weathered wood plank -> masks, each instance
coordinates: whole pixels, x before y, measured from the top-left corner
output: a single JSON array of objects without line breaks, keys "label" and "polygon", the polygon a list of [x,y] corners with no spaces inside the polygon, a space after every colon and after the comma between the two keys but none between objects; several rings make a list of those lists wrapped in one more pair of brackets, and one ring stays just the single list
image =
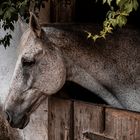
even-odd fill
[{"label": "weathered wood plank", "polygon": [[74,105],[74,135],[75,133],[74,139],[77,140],[82,140],[84,136],[82,135],[86,132],[90,132],[94,133],[94,132],[98,133],[103,131],[104,127],[104,111],[103,107],[94,105],[93,104],[89,104],[82,102],[75,102]]},{"label": "weathered wood plank", "polygon": [[74,17],[75,7],[75,0],[51,0],[51,17],[50,15],[51,19],[51,22],[72,22]]},{"label": "weathered wood plank", "polygon": [[[116,140],[140,140],[140,132],[139,134],[140,126],[140,113],[138,113],[122,110],[106,107],[96,105],[92,104],[87,104],[83,102],[75,102],[74,105],[74,124],[75,140],[82,140],[80,139],[93,140],[109,139]],[[83,136],[84,134],[84,138]]]},{"label": "weathered wood plank", "polygon": [[140,113],[137,113],[126,111],[110,108],[106,108],[106,116],[105,125],[106,127],[105,131],[105,135],[111,136],[112,137],[116,140],[140,140]]},{"label": "weathered wood plank", "polygon": [[44,6],[46,7],[41,7],[40,11],[39,12],[39,23],[42,24],[48,24],[50,21],[50,0],[46,0],[45,2],[44,0]]},{"label": "weathered wood plank", "polygon": [[111,138],[109,138],[103,135],[99,134],[97,134],[89,132],[85,132],[83,135],[86,139],[91,140],[114,140]]},{"label": "weathered wood plank", "polygon": [[50,97],[48,101],[48,140],[70,140],[71,138],[71,130],[72,132],[71,125],[71,101],[67,100],[60,99],[58,98]]},{"label": "weathered wood plank", "polygon": [[[82,140],[140,140],[140,113],[131,112],[112,108],[93,104],[86,103],[84,102],[61,99],[57,97],[49,97],[31,117],[31,126],[30,124],[23,130],[18,130],[18,132],[21,132],[21,136],[26,140]],[[3,140],[3,137],[8,140],[14,139],[18,140],[23,139],[18,136],[16,129],[11,129],[4,120],[2,123],[3,118],[1,115],[0,120],[0,129],[3,129],[0,133],[0,140]]]}]

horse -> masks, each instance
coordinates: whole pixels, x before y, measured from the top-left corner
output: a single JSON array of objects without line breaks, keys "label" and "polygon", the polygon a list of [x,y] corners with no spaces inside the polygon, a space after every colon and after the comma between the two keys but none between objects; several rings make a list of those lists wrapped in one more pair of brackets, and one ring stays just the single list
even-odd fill
[{"label": "horse", "polygon": [[24,33],[20,42],[20,49],[18,58],[10,86],[8,95],[4,105],[4,110],[9,124],[13,127],[22,129],[26,127],[29,121],[30,116],[47,97],[56,93],[60,90],[67,81],[71,81],[78,84],[94,93],[110,105],[114,107],[136,111],[140,111],[140,47],[140,33],[138,30],[131,28],[117,29],[112,35],[108,35],[106,39],[100,39],[95,42],[87,37],[85,30],[94,33],[98,30],[96,27],[86,25],[82,26],[78,25],[62,26],[57,25],[45,27],[41,27],[35,15],[31,13],[29,27]]}]

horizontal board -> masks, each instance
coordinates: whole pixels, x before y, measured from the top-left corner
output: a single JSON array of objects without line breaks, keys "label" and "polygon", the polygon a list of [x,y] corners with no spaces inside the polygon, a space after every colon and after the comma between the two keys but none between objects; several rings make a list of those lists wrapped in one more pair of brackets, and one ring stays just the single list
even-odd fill
[{"label": "horizontal board", "polygon": [[140,140],[140,132],[139,134],[140,126],[140,113],[139,113],[117,109],[105,106],[90,104],[83,102],[76,102],[78,101],[74,102],[74,136],[75,140],[80,140],[84,138],[86,138],[86,140],[111,140]]},{"label": "horizontal board", "polygon": [[105,118],[106,118],[105,121],[105,135],[107,135],[114,138],[116,140],[140,140],[140,113],[136,113],[128,111],[126,111],[110,108],[106,108],[105,115],[106,113]]}]

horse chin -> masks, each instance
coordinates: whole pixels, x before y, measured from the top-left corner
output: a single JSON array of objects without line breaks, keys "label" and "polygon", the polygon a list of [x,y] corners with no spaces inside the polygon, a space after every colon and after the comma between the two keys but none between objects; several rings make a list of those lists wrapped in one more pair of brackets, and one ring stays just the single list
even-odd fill
[{"label": "horse chin", "polygon": [[26,119],[24,117],[23,120],[21,121],[21,125],[17,128],[21,129],[24,129],[28,124],[30,120],[29,116],[28,118],[27,116]]},{"label": "horse chin", "polygon": [[30,118],[26,116],[24,116],[21,121],[17,124],[11,124],[10,123],[11,127],[15,128],[24,129],[28,124],[30,120]]},{"label": "horse chin", "polygon": [[48,97],[46,95],[42,95],[39,99],[35,100],[35,102],[30,106],[31,107],[26,110],[28,110],[27,113],[29,115],[25,115],[20,122],[19,126],[17,127],[20,129],[24,129],[28,124],[30,120],[30,115],[38,108],[42,101],[46,99]]}]

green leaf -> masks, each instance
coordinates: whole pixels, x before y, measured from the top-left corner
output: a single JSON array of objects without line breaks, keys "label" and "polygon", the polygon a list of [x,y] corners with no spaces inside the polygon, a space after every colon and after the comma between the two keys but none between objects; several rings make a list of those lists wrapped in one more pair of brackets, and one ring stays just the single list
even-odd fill
[{"label": "green leaf", "polygon": [[121,27],[127,23],[127,18],[125,16],[119,15],[116,19],[118,26]]},{"label": "green leaf", "polygon": [[87,38],[91,38],[92,34],[90,32],[86,31],[84,32],[88,34]]},{"label": "green leaf", "polygon": [[113,28],[109,26],[107,27],[106,28],[106,32],[111,33],[112,33]]},{"label": "green leaf", "polygon": [[11,12],[7,10],[4,14],[3,20],[4,18],[4,20],[12,18],[11,17]]},{"label": "green leaf", "polygon": [[16,12],[16,9],[14,7],[10,7],[8,10],[9,12],[14,13]]},{"label": "green leaf", "polygon": [[132,12],[133,8],[133,7],[132,3],[126,3],[124,7],[124,11],[127,13],[128,13]]},{"label": "green leaf", "polygon": [[116,0],[116,3],[118,6],[121,0]]},{"label": "green leaf", "polygon": [[112,1],[113,0],[107,0],[108,5],[110,6]]},{"label": "green leaf", "polygon": [[133,0],[133,7],[136,11],[138,8],[139,4],[137,0]]},{"label": "green leaf", "polygon": [[107,1],[108,0],[103,0],[103,4],[105,4]]},{"label": "green leaf", "polygon": [[128,4],[128,0],[120,0],[120,3],[119,1],[118,5],[120,8],[120,9],[124,7],[127,2]]},{"label": "green leaf", "polygon": [[96,35],[92,36],[92,38],[95,42],[99,37],[99,35]]},{"label": "green leaf", "polygon": [[10,6],[11,2],[10,4],[9,1],[7,2],[2,2],[1,7],[4,7],[7,6],[5,7]]},{"label": "green leaf", "polygon": [[117,21],[114,19],[112,19],[111,22],[112,26],[115,27],[117,26]]}]

